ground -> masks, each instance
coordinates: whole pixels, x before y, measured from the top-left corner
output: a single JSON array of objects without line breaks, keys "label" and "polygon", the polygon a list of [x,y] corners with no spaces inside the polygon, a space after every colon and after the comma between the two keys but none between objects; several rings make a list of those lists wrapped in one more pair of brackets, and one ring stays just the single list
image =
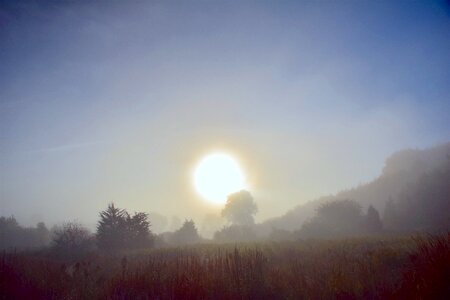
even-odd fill
[{"label": "ground", "polygon": [[151,249],[136,252],[109,255],[94,253],[78,258],[57,258],[45,251],[21,253],[2,253],[0,264],[0,299],[7,299],[445,299],[450,295],[447,280],[450,276],[450,234],[438,236],[404,237],[381,237],[329,240],[307,240],[292,242],[274,242],[216,245],[200,245],[178,248]]}]

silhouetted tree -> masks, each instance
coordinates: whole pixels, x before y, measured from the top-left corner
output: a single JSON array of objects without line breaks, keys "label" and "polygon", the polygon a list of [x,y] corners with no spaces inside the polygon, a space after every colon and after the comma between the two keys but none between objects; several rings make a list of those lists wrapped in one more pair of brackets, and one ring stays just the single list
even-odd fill
[{"label": "silhouetted tree", "polygon": [[5,228],[15,228],[19,227],[19,225],[17,221],[14,216],[6,217],[2,217],[4,216],[0,217],[0,225],[2,229]]},{"label": "silhouetted tree", "polygon": [[186,220],[181,228],[174,232],[171,238],[171,242],[175,244],[191,244],[196,243],[200,241],[200,237],[198,233],[197,229],[193,220]]},{"label": "silhouetted tree", "polygon": [[392,230],[407,231],[422,231],[433,232],[438,231],[447,232],[450,228],[450,161],[448,161],[432,171],[425,173],[412,183],[404,187],[402,191],[395,200],[395,202],[389,201],[386,206],[384,217],[386,227]]},{"label": "silhouetted tree", "polygon": [[242,190],[228,196],[227,202],[225,206],[222,211],[222,217],[225,217],[228,221],[234,225],[253,225],[254,223],[253,215],[257,212],[258,208],[251,195],[248,191]]},{"label": "silhouetted tree", "polygon": [[12,216],[8,217],[0,217],[0,249],[16,248],[20,249],[29,248],[34,248],[43,247],[48,245],[50,241],[50,235],[48,230],[43,222],[38,223],[36,227],[24,227],[20,226],[16,219]]},{"label": "silhouetted tree", "polygon": [[126,210],[115,207],[113,203],[111,203],[106,210],[101,212],[97,228],[97,242],[100,249],[109,251],[113,251],[123,249],[127,249],[148,247],[152,245],[153,238],[150,229],[150,223],[148,220],[148,214],[141,212],[137,212],[131,217]]},{"label": "silhouetted tree", "polygon": [[152,235],[149,228],[151,223],[148,220],[148,214],[141,212],[136,212],[132,217],[127,214],[126,223],[126,232],[127,244],[126,244],[128,248],[139,248],[150,247],[152,244],[153,238],[152,240]]},{"label": "silhouetted tree", "polygon": [[[450,141],[432,148],[421,150],[414,150],[412,156],[410,150],[399,152],[386,160],[386,165],[381,175],[372,181],[355,188],[339,192],[333,196],[322,197],[298,206],[289,211],[285,215],[265,221],[257,225],[269,235],[271,226],[291,230],[301,227],[303,223],[315,215],[315,210],[323,201],[332,201],[340,199],[355,199],[364,207],[368,207],[371,203],[382,215],[383,228],[387,230],[400,230],[405,232],[413,230],[424,230],[430,232],[450,230],[450,202],[449,198],[450,180],[449,176],[450,154]],[[394,206],[384,205],[391,195]],[[420,189],[424,192],[419,196],[416,189]],[[422,178],[424,174],[429,174],[428,179]],[[399,195],[405,190],[407,195]],[[417,198],[421,198],[418,202],[414,203]]]},{"label": "silhouetted tree", "polygon": [[12,216],[8,217],[0,217],[0,248],[4,249],[12,247],[21,247],[22,245],[21,241],[19,241],[19,236],[21,229],[15,218]]},{"label": "silhouetted tree", "polygon": [[368,209],[367,213],[365,217],[365,222],[366,230],[370,233],[380,232],[382,230],[383,226],[382,222],[381,222],[379,214],[377,210],[371,205],[370,205]]},{"label": "silhouetted tree", "polygon": [[128,216],[126,211],[122,209],[116,208],[112,202],[105,211],[100,212],[100,219],[97,226],[97,239],[98,247],[103,250],[112,251],[127,247],[125,244],[126,240],[127,230],[126,221]]},{"label": "silhouetted tree", "polygon": [[70,257],[76,257],[94,249],[94,244],[93,237],[89,231],[80,224],[75,222],[64,223],[61,227],[56,226],[53,231],[52,246],[53,250],[59,255]]},{"label": "silhouetted tree", "polygon": [[344,200],[338,200],[325,203],[318,208],[316,216],[307,222],[304,223],[300,231],[300,235],[307,237],[335,237],[362,233],[362,227],[361,229],[363,219],[361,207],[358,203],[353,200],[346,199]]}]

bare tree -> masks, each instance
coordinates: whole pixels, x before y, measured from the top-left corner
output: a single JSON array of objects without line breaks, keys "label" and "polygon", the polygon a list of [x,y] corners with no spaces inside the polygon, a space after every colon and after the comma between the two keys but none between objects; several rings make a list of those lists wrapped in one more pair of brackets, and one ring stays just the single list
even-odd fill
[{"label": "bare tree", "polygon": [[69,222],[64,224],[61,226],[56,226],[53,230],[52,247],[57,253],[62,255],[71,257],[79,255],[94,249],[93,248],[94,243],[93,241],[93,237],[89,231],[80,224],[76,222]]}]

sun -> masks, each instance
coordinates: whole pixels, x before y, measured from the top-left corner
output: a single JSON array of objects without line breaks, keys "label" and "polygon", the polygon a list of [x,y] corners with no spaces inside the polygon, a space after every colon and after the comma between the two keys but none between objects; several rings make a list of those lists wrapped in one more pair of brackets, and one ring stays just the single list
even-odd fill
[{"label": "sun", "polygon": [[228,195],[246,188],[245,183],[245,177],[239,165],[233,157],[224,153],[214,153],[203,158],[196,167],[193,176],[193,183],[198,193],[204,198],[212,203],[221,204],[225,203]]}]

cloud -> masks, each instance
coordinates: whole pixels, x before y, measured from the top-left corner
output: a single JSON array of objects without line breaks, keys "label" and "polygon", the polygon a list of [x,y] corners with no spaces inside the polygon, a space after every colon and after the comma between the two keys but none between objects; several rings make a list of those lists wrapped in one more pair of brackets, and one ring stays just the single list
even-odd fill
[{"label": "cloud", "polygon": [[42,148],[29,151],[27,152],[30,153],[41,153],[52,152],[71,151],[76,150],[84,148],[91,147],[106,143],[106,141],[91,141],[93,142],[88,142],[78,143],[68,144],[51,147]]}]

